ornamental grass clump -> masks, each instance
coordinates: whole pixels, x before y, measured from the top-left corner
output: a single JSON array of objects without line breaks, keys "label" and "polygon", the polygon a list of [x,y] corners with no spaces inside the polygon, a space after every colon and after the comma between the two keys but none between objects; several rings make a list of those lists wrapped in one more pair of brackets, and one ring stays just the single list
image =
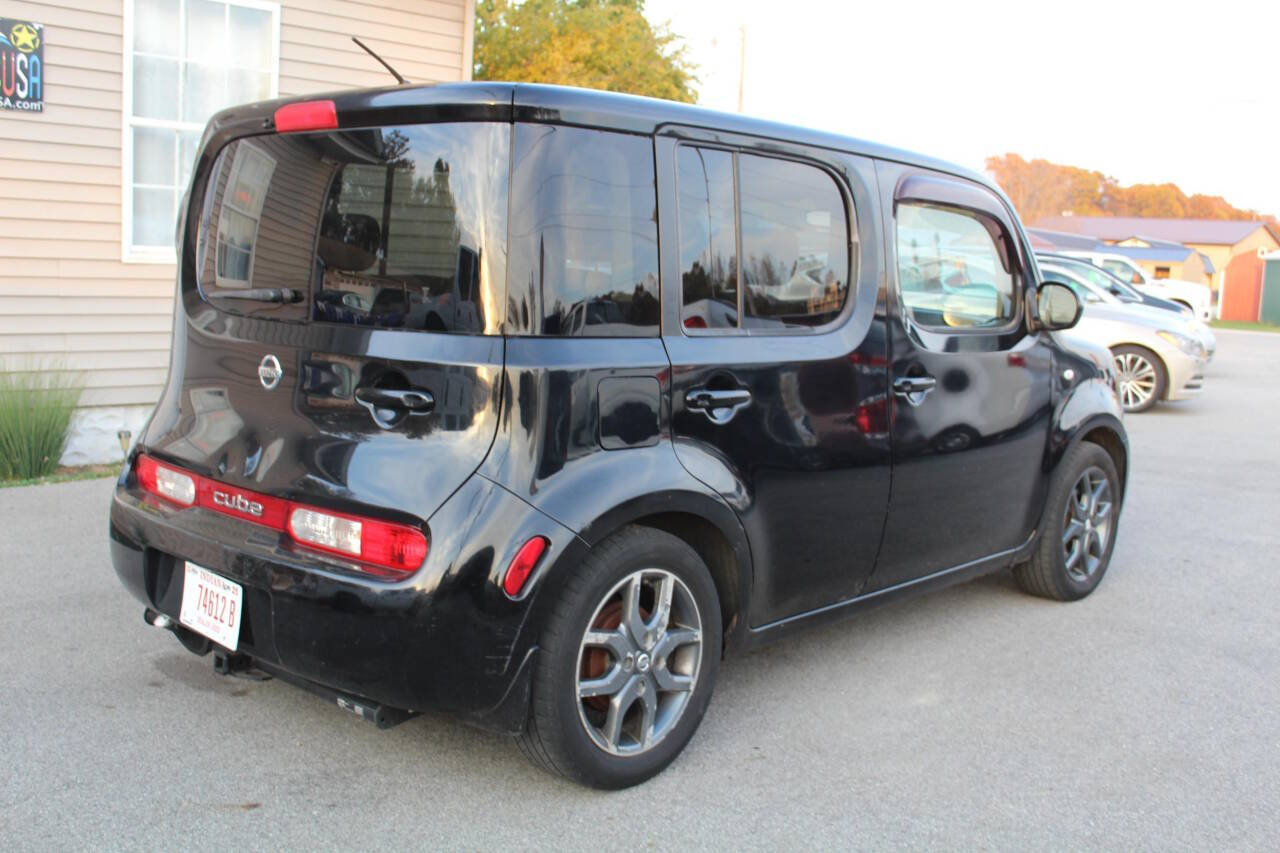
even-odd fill
[{"label": "ornamental grass clump", "polygon": [[23,480],[46,476],[54,472],[67,440],[70,421],[83,389],[80,377],[56,365],[39,368],[28,364],[14,371],[9,364],[0,363],[0,480]]}]

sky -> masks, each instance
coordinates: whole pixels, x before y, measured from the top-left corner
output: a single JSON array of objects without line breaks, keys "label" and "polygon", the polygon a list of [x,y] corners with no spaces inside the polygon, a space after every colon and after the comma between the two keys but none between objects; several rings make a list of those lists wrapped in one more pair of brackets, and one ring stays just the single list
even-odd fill
[{"label": "sky", "polygon": [[700,105],[730,111],[737,110],[740,28],[745,28],[744,113],[894,145],[981,170],[986,157],[1011,152],[1103,172],[1124,184],[1176,182],[1185,192],[1221,195],[1234,205],[1280,216],[1280,0],[1148,3],[1120,0],[1065,3],[909,0],[828,2],[813,0],[645,0],[645,16],[681,37],[698,69]]}]

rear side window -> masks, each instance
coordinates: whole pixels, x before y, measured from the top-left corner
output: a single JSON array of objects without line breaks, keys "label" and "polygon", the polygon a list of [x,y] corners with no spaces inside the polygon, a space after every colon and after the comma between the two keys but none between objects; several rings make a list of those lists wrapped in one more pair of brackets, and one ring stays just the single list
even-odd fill
[{"label": "rear side window", "polygon": [[516,124],[513,150],[508,323],[512,333],[563,336],[656,336],[659,318],[656,186],[651,139],[640,136],[560,126]]},{"label": "rear side window", "polygon": [[486,317],[485,288],[504,289],[510,125],[476,123],[419,125],[336,132],[259,136],[232,142],[219,156],[206,192],[197,262],[202,293],[220,308],[237,313],[280,319],[438,332],[497,333],[496,318]]},{"label": "rear side window", "polygon": [[847,298],[851,276],[851,228],[843,198],[833,178],[815,166],[794,161],[684,145],[676,151],[682,295],[682,323],[686,329],[752,329],[775,330],[821,326],[837,318]]},{"label": "rear side window", "polygon": [[899,284],[902,301],[914,321],[923,326],[937,328],[998,328],[1013,320],[1016,309],[1015,276],[997,224],[983,215],[966,210],[939,205],[903,202],[896,207]]}]

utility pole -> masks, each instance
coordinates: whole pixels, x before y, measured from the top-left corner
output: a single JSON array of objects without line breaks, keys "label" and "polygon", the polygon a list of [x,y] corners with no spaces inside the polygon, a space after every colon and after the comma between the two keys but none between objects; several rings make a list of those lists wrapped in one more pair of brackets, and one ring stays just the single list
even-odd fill
[{"label": "utility pole", "polygon": [[740,28],[740,47],[739,80],[737,110],[741,114],[743,110],[743,94],[744,82],[745,60],[745,38],[746,28],[743,24]]}]

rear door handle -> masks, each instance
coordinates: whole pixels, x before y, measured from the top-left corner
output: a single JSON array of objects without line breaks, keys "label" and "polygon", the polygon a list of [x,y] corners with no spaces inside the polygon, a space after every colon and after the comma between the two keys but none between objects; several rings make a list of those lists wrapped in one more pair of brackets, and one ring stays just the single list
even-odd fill
[{"label": "rear door handle", "polygon": [[354,393],[356,400],[368,410],[376,424],[384,429],[393,427],[408,415],[425,415],[434,409],[434,397],[431,392],[421,389],[395,389],[372,386],[359,386]]},{"label": "rear door handle", "polygon": [[696,388],[688,391],[685,398],[686,408],[702,411],[713,423],[724,424],[731,420],[739,410],[749,404],[752,398],[750,391],[744,388],[722,390],[705,388]]},{"label": "rear door handle", "polygon": [[927,394],[936,387],[936,379],[932,376],[925,375],[921,376],[905,376],[894,379],[893,390],[896,395],[903,398],[911,405],[919,405]]}]

